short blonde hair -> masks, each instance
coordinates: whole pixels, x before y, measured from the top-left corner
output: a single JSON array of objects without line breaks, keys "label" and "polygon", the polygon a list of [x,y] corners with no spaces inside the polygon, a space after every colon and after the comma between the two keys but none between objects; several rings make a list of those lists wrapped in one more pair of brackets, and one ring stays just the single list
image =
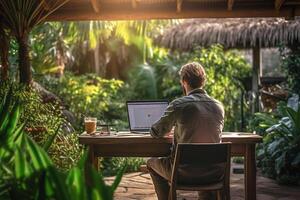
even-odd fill
[{"label": "short blonde hair", "polygon": [[192,62],[182,66],[179,72],[179,73],[181,80],[183,80],[187,82],[192,89],[204,87],[206,79],[206,74],[204,69],[202,65],[196,62]]}]

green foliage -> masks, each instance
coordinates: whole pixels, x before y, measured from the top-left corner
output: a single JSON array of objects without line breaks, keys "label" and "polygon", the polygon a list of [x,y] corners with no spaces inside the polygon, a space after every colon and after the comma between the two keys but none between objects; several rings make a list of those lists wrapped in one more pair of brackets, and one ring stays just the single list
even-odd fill
[{"label": "green foliage", "polygon": [[146,64],[142,64],[132,69],[132,70],[129,74],[129,83],[130,87],[129,89],[131,92],[130,98],[133,99],[139,100],[152,99],[157,99],[157,94],[156,79],[154,69],[150,66]]},{"label": "green foliage", "polygon": [[277,107],[274,111],[270,112],[265,112],[255,113],[253,117],[249,120],[249,123],[247,129],[250,132],[255,132],[260,135],[265,136],[266,134],[266,130],[271,126],[274,124],[276,124],[279,119],[286,115],[286,103],[281,101],[282,102],[278,102]]},{"label": "green foliage", "polygon": [[240,108],[239,101],[240,103],[241,87],[236,78],[249,77],[251,69],[243,57],[241,57],[236,51],[225,51],[221,46],[217,45],[206,49],[205,48],[197,49],[192,53],[182,53],[172,52],[172,55],[161,57],[159,55],[149,62],[156,70],[158,91],[159,91],[159,98],[173,99],[176,96],[178,96],[182,93],[178,74],[180,67],[188,62],[196,61],[202,64],[206,70],[207,78],[207,82],[205,88],[209,95],[217,99],[223,103],[225,110],[226,117],[225,120],[225,130],[233,131],[238,129],[240,122],[240,118],[239,114]]},{"label": "green foliage", "polygon": [[289,49],[281,49],[282,63],[283,67],[285,70],[287,75],[289,86],[293,93],[300,95],[300,58],[299,54],[300,52],[300,48],[297,44],[293,46],[288,50]]},{"label": "green foliage", "polygon": [[[40,80],[42,84],[48,88],[62,99],[65,104],[67,104],[70,110],[75,113],[77,119],[75,125],[77,122],[78,127],[76,127],[79,132],[83,132],[83,125],[82,116],[91,116],[96,117],[103,123],[113,123],[115,129],[122,129],[128,127],[126,110],[125,105],[127,98],[139,98],[137,92],[133,93],[137,96],[132,96],[132,93],[129,94],[127,86],[121,81],[117,80],[108,80],[100,78],[95,75],[87,75],[75,76],[69,73],[67,73],[60,79],[48,77]],[[144,160],[140,158],[113,158],[111,159],[103,159],[101,162],[101,169],[104,175],[115,175],[123,165],[127,165],[127,172],[134,171],[138,171],[141,164],[144,164]],[[59,149],[64,152],[65,150],[68,152],[72,145],[78,145],[77,138],[75,143],[75,141],[70,144],[64,142]],[[58,163],[70,158],[67,157],[68,154],[63,154],[65,159],[61,159],[62,156],[54,156],[53,159],[57,160]],[[142,97],[145,98],[144,92]],[[150,67],[149,70],[153,70]]]},{"label": "green foliage", "polygon": [[103,79],[95,75],[90,74],[88,75],[75,76],[67,72],[64,76],[59,79],[51,78],[48,80],[44,79],[40,82],[51,91],[60,97],[63,102],[68,106],[69,110],[75,114],[77,127],[76,127],[78,131],[83,131],[83,116],[90,116],[95,117],[103,122],[108,123],[112,123],[118,127],[118,120],[126,118],[125,101],[122,96],[123,92],[122,93],[123,82],[119,80],[111,80]]},{"label": "green foliage", "polygon": [[20,115],[19,124],[26,123],[24,131],[34,139],[37,143],[45,148],[54,162],[61,170],[65,170],[76,164],[81,154],[81,148],[78,143],[76,133],[65,133],[62,127],[67,123],[62,113],[60,106],[57,102],[51,103],[43,102],[38,92],[34,88],[20,85],[15,83],[6,82],[0,85],[0,96],[2,99],[11,87],[11,97],[13,101],[21,100],[23,107],[23,111]]},{"label": "green foliage", "polygon": [[[18,125],[23,105],[13,99],[11,88],[8,93],[5,94],[0,107],[0,139],[0,199],[59,199],[63,200],[84,199],[91,199],[108,200],[113,199],[113,194],[121,180],[125,167],[122,168],[117,175],[112,185],[106,185],[101,174],[89,165],[85,168],[85,164],[87,157],[86,152],[75,167],[64,173],[59,172],[55,167],[47,153],[27,135],[23,132],[24,124]],[[88,185],[85,180],[89,179]]]},{"label": "green foliage", "polygon": [[123,166],[127,166],[126,171],[127,172],[133,172],[140,171],[140,166],[145,164],[146,163],[144,158],[139,158],[129,157],[131,158],[123,157],[114,157],[112,158],[104,158],[101,160],[101,164],[100,168],[104,175],[107,176],[111,176],[116,174]]},{"label": "green foliage", "polygon": [[265,135],[263,139],[263,144],[260,145],[258,151],[258,163],[264,173],[269,176],[276,179],[279,183],[290,184],[297,184],[300,179],[300,112],[300,106],[295,110],[289,107],[285,106],[283,109],[284,111],[282,119],[276,120],[271,117],[267,117],[260,123],[267,127]]}]

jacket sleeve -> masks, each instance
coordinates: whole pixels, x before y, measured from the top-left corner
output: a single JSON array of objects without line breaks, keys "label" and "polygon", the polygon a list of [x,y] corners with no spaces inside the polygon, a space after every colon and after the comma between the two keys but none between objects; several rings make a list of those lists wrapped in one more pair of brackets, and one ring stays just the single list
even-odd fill
[{"label": "jacket sleeve", "polygon": [[166,110],[165,110],[164,114],[158,121],[153,124],[150,130],[150,132],[151,136],[157,138],[162,137],[171,131],[172,128],[175,124],[176,119],[175,114],[175,107],[173,103],[170,103]]}]

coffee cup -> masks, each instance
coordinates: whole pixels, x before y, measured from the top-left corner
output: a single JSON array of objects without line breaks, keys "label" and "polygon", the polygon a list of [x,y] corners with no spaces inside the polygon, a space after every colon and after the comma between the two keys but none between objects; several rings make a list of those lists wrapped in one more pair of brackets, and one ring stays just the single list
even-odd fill
[{"label": "coffee cup", "polygon": [[97,118],[89,117],[85,117],[84,120],[85,126],[85,130],[87,134],[94,135],[96,131],[97,123]]}]

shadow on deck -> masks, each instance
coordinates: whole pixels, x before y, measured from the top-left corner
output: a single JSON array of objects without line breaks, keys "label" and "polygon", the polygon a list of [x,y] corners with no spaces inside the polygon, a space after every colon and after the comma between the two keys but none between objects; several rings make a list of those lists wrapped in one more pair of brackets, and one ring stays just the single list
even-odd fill
[{"label": "shadow on deck", "polygon": [[[124,175],[120,184],[115,194],[115,200],[157,200],[151,178],[148,173],[137,172],[135,173],[130,173]],[[285,186],[281,186],[272,180],[258,175],[257,178],[257,200],[300,200],[300,187]],[[243,174],[231,174],[231,200],[244,200],[244,178]],[[192,200],[197,200],[197,193],[195,192],[178,191],[178,195],[179,199]],[[111,182],[115,177],[108,177],[106,182]]]}]

